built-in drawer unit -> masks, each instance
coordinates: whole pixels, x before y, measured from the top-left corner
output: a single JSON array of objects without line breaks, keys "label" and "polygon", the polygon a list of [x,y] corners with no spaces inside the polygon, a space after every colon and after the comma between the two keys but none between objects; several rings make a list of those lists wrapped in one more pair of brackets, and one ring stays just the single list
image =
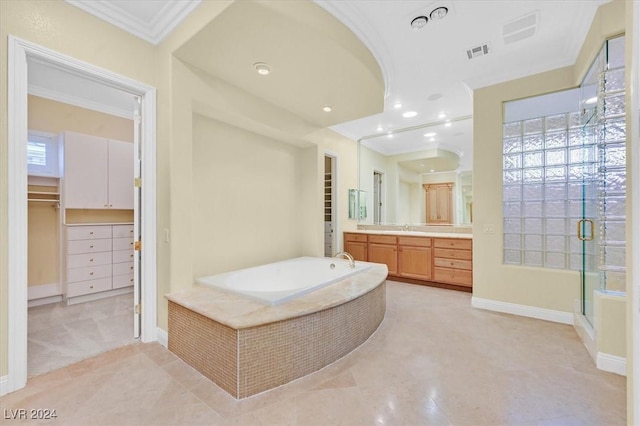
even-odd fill
[{"label": "built-in drawer unit", "polygon": [[109,290],[119,289],[133,285],[133,270],[134,250],[133,225],[67,225],[66,230],[67,243],[66,262],[66,295],[68,303],[72,303],[72,299],[79,296],[84,296],[95,293],[102,293],[106,296],[110,295]]},{"label": "built-in drawer unit", "polygon": [[473,282],[472,271],[472,240],[468,239],[453,239],[435,238],[433,242],[434,246],[434,257],[433,280],[438,282],[471,287]]}]

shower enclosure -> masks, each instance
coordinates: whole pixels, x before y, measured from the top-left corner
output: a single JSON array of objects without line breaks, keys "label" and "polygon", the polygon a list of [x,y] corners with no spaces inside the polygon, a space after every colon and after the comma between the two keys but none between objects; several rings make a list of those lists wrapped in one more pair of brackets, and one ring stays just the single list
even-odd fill
[{"label": "shower enclosure", "polygon": [[625,292],[625,251],[626,247],[625,226],[626,152],[624,49],[625,40],[622,36],[606,41],[593,63],[580,87],[580,100],[582,141],[579,153],[582,157],[581,216],[577,223],[576,236],[581,248],[581,311],[590,324],[594,326],[594,311],[593,300],[595,291]]}]

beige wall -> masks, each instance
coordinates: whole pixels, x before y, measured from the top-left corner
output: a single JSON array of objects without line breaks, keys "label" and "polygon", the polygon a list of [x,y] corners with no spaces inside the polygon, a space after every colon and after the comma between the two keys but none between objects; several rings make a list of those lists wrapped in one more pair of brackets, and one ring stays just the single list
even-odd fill
[{"label": "beige wall", "polygon": [[70,131],[133,143],[133,133],[134,129],[132,120],[48,99],[36,96],[28,95],[28,123],[29,129],[58,134],[64,131]]},{"label": "beige wall", "polygon": [[302,163],[300,159],[303,149],[258,135],[196,114],[193,119],[193,154],[192,173],[194,198],[191,221],[195,236],[193,250],[193,277],[210,275],[300,256],[303,243],[301,208],[303,190],[300,179]]}]

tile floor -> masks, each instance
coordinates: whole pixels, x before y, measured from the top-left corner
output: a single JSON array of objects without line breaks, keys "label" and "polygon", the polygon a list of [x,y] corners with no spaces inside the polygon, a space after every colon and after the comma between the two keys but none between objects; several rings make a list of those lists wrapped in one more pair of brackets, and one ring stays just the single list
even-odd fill
[{"label": "tile floor", "polygon": [[[571,326],[471,309],[470,294],[400,283],[388,282],[387,315],[377,332],[360,347],[342,359],[320,371],[286,385],[238,402],[158,344],[132,344],[31,379],[26,388],[0,398],[2,409],[56,409],[57,418],[45,424],[90,425],[421,425],[434,424],[459,425],[625,425],[625,378],[597,370]],[[19,420],[3,420],[2,425],[20,424]]]},{"label": "tile floor", "polygon": [[122,295],[84,303],[67,306],[63,302],[28,308],[28,376],[35,376],[79,361],[115,348],[135,342],[133,338],[133,293]]}]

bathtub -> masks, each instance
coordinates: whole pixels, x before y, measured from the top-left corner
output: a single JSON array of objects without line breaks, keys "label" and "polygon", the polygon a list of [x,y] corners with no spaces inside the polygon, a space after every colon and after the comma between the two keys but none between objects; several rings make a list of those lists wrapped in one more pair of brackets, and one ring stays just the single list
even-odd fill
[{"label": "bathtub", "polygon": [[270,305],[276,305],[284,303],[334,283],[371,267],[370,263],[355,262],[355,268],[351,268],[347,259],[330,258],[300,257],[288,260],[195,279],[197,284],[218,289],[251,299],[258,302]]}]

